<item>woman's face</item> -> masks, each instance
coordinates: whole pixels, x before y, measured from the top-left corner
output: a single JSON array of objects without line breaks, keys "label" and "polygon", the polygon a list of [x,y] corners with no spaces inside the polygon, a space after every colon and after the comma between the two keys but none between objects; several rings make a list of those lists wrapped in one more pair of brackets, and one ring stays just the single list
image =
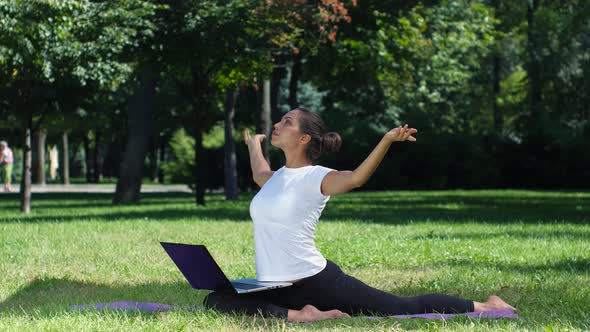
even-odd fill
[{"label": "woman's face", "polygon": [[298,120],[299,116],[299,111],[294,110],[287,113],[282,117],[281,121],[275,124],[272,132],[271,139],[271,144],[278,148],[296,148],[300,144],[306,142],[301,140],[305,135],[301,133]]}]

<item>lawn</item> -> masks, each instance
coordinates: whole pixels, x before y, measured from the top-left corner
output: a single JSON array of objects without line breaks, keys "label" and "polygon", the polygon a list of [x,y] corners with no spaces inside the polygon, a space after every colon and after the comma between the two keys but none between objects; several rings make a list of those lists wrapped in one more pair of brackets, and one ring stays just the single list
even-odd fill
[{"label": "lawn", "polygon": [[242,194],[238,202],[225,202],[222,195],[209,195],[207,207],[197,207],[189,194],[145,194],[140,206],[112,207],[110,194],[33,194],[33,213],[27,216],[18,213],[18,197],[12,193],[0,196],[0,330],[22,331],[37,330],[157,331],[174,330],[353,330],[366,329],[389,330],[547,330],[590,330],[590,192],[492,191],[442,191],[353,193],[332,197],[324,212],[316,234],[316,243],[323,254],[341,266],[343,270],[373,286],[404,296],[438,292],[482,301],[490,294],[496,294],[519,308],[520,319],[484,320],[463,318],[440,321],[354,318],[305,324],[290,323],[277,319],[220,314],[209,310],[194,312],[177,311],[153,314],[134,312],[76,312],[68,310],[69,305],[128,300],[165,303],[184,306],[199,305],[207,292],[192,289],[159,245],[159,241],[204,243],[230,278],[254,277],[252,226],[247,211],[252,194]]}]

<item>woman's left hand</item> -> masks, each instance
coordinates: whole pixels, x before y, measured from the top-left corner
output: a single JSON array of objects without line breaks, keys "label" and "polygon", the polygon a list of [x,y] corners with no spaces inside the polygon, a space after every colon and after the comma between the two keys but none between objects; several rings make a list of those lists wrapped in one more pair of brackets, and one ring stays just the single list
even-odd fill
[{"label": "woman's left hand", "polygon": [[409,141],[414,142],[417,140],[411,135],[417,133],[417,129],[413,128],[408,128],[408,124],[395,128],[391,130],[385,134],[384,139],[388,140],[391,143],[396,142],[400,142],[408,140]]}]

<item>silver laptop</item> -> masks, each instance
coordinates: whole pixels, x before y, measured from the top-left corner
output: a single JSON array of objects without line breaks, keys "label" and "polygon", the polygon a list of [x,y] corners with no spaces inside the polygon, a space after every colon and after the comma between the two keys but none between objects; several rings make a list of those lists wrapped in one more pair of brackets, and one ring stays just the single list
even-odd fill
[{"label": "silver laptop", "polygon": [[255,279],[241,279],[230,281],[220,268],[204,245],[181,244],[175,243],[159,242],[194,289],[206,289],[215,290],[232,289],[240,294],[291,286],[293,283],[285,282],[262,282]]}]

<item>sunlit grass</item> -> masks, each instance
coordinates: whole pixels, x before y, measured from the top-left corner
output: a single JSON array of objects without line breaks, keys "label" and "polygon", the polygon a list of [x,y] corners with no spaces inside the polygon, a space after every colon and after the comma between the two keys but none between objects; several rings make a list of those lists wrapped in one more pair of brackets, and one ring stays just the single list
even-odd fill
[{"label": "sunlit grass", "polygon": [[444,322],[436,321],[356,318],[310,324],[289,324],[281,320],[224,315],[211,311],[188,312],[180,311],[156,314],[109,312],[75,312],[67,310],[69,305],[127,300],[164,303],[183,306],[200,305],[206,291],[192,290],[160,246],[158,241],[168,241],[206,244],[226,273],[233,278],[254,277],[254,254],[251,223],[247,211],[252,194],[243,194],[238,202],[225,202],[222,195],[207,196],[208,206],[196,207],[192,196],[179,194],[147,194],[139,206],[112,206],[110,194],[36,194],[33,198],[33,214],[20,215],[16,195],[0,195],[0,330],[189,330],[372,329],[524,330],[588,330],[590,326],[590,193],[521,191],[436,191],[432,192],[390,192],[356,193],[332,197],[321,219],[316,238],[317,244],[326,257],[338,263],[345,271],[373,286],[405,296],[436,292],[481,300],[494,292],[519,308],[520,320],[477,320],[462,318]]}]

